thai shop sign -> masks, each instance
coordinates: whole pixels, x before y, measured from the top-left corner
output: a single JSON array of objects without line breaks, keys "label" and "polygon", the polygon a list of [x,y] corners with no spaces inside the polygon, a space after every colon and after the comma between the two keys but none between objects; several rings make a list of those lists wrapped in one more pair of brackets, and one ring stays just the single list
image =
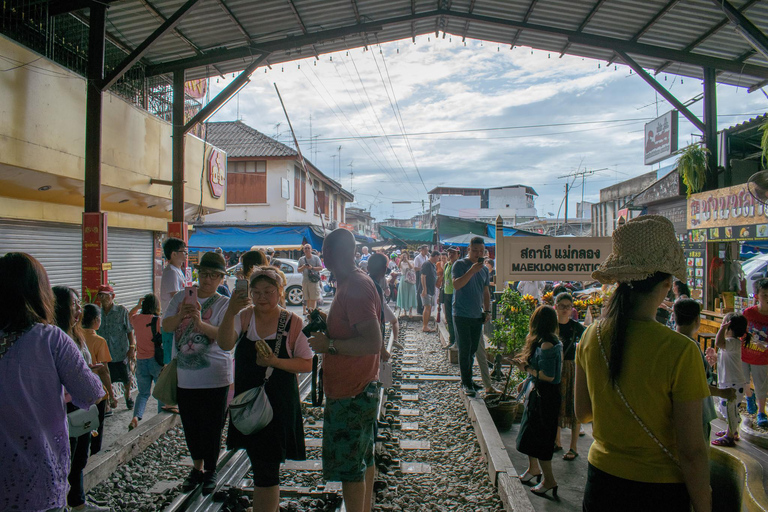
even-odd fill
[{"label": "thai shop sign", "polygon": [[[755,200],[748,190],[746,184],[742,184],[692,195],[688,200],[687,208],[688,212],[687,225],[688,229],[702,232],[709,228],[721,228],[723,239],[741,239],[757,237],[759,238],[768,237],[768,207]],[[719,236],[709,237],[710,233],[706,233],[701,239],[695,241],[705,241],[720,238]],[[740,236],[744,226],[756,226],[754,230],[745,230],[744,236]],[[730,233],[726,234],[727,228],[732,228]],[[732,233],[738,227],[738,233]]]},{"label": "thai shop sign", "polygon": [[675,109],[646,124],[645,123],[644,164],[649,165],[661,161],[671,156],[678,148],[678,113]]}]

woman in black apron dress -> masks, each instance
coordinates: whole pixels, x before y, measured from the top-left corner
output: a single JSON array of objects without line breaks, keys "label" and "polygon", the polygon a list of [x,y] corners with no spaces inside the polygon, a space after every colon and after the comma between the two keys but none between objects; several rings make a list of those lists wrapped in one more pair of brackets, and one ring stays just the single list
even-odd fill
[{"label": "woman in black apron dress", "polygon": [[[283,309],[278,305],[282,291],[282,282],[273,268],[257,267],[252,275],[250,286],[250,296],[254,305],[245,309],[236,317],[237,311],[249,302],[244,296],[233,297],[230,307],[225,314],[219,329],[220,346],[228,350],[234,345],[235,374],[234,378],[235,396],[263,384],[266,378],[265,390],[273,411],[273,420],[260,431],[247,435],[240,432],[230,421],[227,442],[228,449],[245,449],[251,462],[254,484],[253,511],[275,512],[279,503],[279,467],[286,459],[306,460],[303,426],[296,373],[311,371],[311,353],[300,329],[302,322],[301,318]],[[256,340],[261,338],[256,333],[263,335],[271,353],[267,360],[260,356],[256,347]],[[235,345],[235,322],[242,332]],[[267,376],[267,370],[271,367],[271,375]],[[279,318],[275,329],[275,317]]]}]

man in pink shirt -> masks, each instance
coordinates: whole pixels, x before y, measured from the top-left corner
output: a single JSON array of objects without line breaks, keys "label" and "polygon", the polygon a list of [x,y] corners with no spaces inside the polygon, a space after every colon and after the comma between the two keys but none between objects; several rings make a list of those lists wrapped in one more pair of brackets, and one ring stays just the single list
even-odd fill
[{"label": "man in pink shirt", "polygon": [[373,281],[355,266],[355,238],[349,230],[337,229],[326,237],[323,248],[326,266],[337,279],[337,292],[327,317],[328,335],[314,332],[308,342],[315,352],[323,354],[323,373],[326,402],[324,413],[323,444],[323,473],[326,481],[341,481],[345,506],[348,512],[369,512],[372,505],[374,470],[374,430],[377,412],[379,357],[382,341],[380,326],[381,302]]}]

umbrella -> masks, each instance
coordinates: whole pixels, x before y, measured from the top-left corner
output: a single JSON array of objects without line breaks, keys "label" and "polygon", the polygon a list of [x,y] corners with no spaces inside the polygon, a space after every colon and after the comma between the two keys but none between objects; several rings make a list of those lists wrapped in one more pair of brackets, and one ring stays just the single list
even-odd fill
[{"label": "umbrella", "polygon": [[470,232],[466,234],[460,235],[446,239],[441,240],[441,244],[444,245],[462,247],[469,247],[470,242],[473,238],[478,237],[482,238],[485,245],[488,246],[495,246],[495,240],[491,238],[484,236],[475,234]]}]

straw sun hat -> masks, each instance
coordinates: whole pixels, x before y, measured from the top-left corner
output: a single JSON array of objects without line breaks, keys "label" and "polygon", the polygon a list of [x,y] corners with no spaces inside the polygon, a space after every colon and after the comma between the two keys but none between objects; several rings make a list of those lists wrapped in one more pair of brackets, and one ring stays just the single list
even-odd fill
[{"label": "straw sun hat", "polygon": [[663,216],[653,215],[645,215],[633,219],[614,231],[612,238],[612,252],[604,262],[592,273],[592,277],[604,284],[618,283],[643,280],[658,272],[671,274],[685,282],[685,258],[680,244],[676,237],[673,223]]}]

